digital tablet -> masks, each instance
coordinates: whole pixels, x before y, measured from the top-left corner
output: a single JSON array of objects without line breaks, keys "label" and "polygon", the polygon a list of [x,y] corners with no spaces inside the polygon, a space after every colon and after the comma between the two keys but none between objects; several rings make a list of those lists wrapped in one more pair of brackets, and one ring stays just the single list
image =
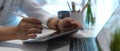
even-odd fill
[{"label": "digital tablet", "polygon": [[28,43],[41,42],[47,41],[51,39],[55,38],[66,35],[67,34],[69,34],[78,30],[80,30],[80,28],[77,28],[75,29],[61,33],[58,34],[57,32],[55,35],[55,31],[50,29],[43,29],[42,33],[37,35],[37,37],[33,39],[24,40],[23,43]]}]

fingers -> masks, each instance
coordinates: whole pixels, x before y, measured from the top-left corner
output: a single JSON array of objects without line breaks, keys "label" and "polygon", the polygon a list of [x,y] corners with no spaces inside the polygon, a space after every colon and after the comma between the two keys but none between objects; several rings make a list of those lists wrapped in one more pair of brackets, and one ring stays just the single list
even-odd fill
[{"label": "fingers", "polygon": [[42,31],[40,29],[36,28],[32,28],[28,29],[28,34],[31,33],[42,33]]},{"label": "fingers", "polygon": [[65,18],[61,20],[60,20],[58,24],[59,29],[62,31],[67,31],[77,28],[83,28],[81,24],[77,21],[71,18]]},{"label": "fingers", "polygon": [[28,34],[27,37],[30,38],[36,38],[37,34]]},{"label": "fingers", "polygon": [[26,40],[31,38],[33,38],[31,39],[36,38],[37,34],[28,34],[22,38],[19,39],[24,40]]},{"label": "fingers", "polygon": [[23,26],[24,27],[28,29],[31,28],[37,28],[42,30],[43,29],[42,25],[35,24],[29,23],[24,23]]},{"label": "fingers", "polygon": [[79,21],[78,23],[78,21],[71,18],[66,18],[63,20],[65,20],[72,25],[73,25],[79,28],[83,28],[83,27]]},{"label": "fingers", "polygon": [[36,33],[40,33],[38,34],[42,33],[42,29],[43,29],[41,21],[37,20],[39,19],[33,18],[23,18],[25,19],[21,19],[23,20],[19,23],[16,34],[18,34],[19,38],[20,39],[25,40],[31,38],[35,38],[36,37]]},{"label": "fingers", "polygon": [[19,24],[18,27],[18,29],[24,28],[23,29],[36,28],[43,29],[42,26],[42,25],[41,21],[35,18],[25,18],[23,19],[22,20]]},{"label": "fingers", "polygon": [[41,25],[42,24],[41,21],[35,18],[29,17],[31,18],[25,18],[21,20],[24,22],[35,24],[40,24]]},{"label": "fingers", "polygon": [[39,29],[35,28],[30,28],[28,31],[27,35],[25,35],[26,40],[27,39],[32,38],[36,38],[36,37],[38,33],[42,33],[43,32]]},{"label": "fingers", "polygon": [[64,20],[68,23],[72,25],[77,26],[79,23],[75,20],[71,18],[65,18]]}]

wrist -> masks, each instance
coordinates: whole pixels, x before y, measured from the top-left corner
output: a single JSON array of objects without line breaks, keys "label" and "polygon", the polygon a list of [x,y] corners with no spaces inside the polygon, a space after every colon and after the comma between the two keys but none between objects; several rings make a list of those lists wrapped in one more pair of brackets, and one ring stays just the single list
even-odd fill
[{"label": "wrist", "polygon": [[52,18],[48,20],[47,25],[50,29],[58,30],[58,22],[61,20],[57,18]]},{"label": "wrist", "polygon": [[14,39],[19,39],[17,32],[17,27],[13,27],[13,33],[12,33],[14,37]]},{"label": "wrist", "polygon": [[12,40],[13,39],[18,39],[16,32],[17,28],[16,26],[14,27],[10,27],[9,31],[10,29],[11,31],[9,33],[9,35],[12,35],[10,36]]},{"label": "wrist", "polygon": [[17,39],[15,32],[16,32],[16,27],[0,27],[0,33],[1,37],[0,35],[0,41],[12,40]]}]

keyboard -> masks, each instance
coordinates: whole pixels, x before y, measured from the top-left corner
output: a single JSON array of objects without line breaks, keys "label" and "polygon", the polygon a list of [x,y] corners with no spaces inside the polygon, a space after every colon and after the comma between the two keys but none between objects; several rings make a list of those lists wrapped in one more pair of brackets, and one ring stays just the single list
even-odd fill
[{"label": "keyboard", "polygon": [[71,38],[70,45],[70,51],[98,51],[97,47],[96,46],[95,38],[81,38],[79,39],[75,38]]}]

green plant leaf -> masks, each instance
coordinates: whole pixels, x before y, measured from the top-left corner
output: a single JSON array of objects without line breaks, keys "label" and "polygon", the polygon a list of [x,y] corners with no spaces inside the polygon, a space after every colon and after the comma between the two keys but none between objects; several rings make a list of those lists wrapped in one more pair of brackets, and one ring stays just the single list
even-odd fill
[{"label": "green plant leaf", "polygon": [[[95,18],[93,16],[91,8],[91,5],[89,4],[87,7],[86,20],[86,22],[89,26],[90,22],[93,26],[95,23]],[[90,0],[88,1],[90,2]]]},{"label": "green plant leaf", "polygon": [[120,28],[118,27],[117,26],[114,32],[112,37],[114,38],[111,40],[110,49],[112,51],[120,51]]}]

